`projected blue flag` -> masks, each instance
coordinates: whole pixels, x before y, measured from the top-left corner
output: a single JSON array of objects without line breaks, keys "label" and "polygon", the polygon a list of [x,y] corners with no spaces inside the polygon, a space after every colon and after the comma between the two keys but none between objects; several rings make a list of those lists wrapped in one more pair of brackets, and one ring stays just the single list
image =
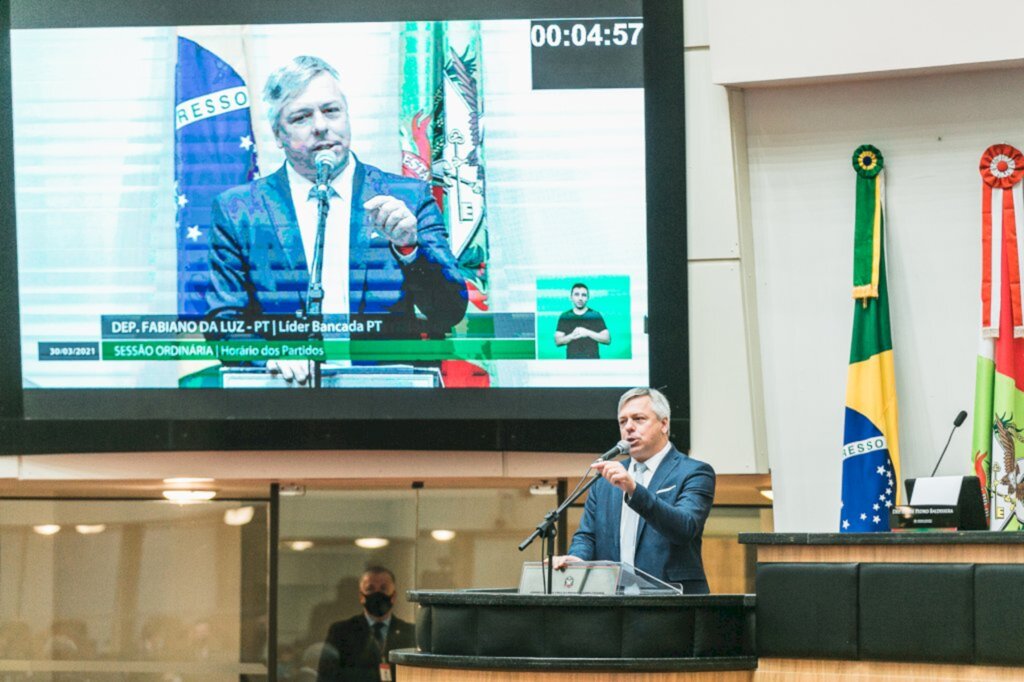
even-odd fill
[{"label": "projected blue flag", "polygon": [[257,173],[257,160],[250,114],[248,89],[244,81],[235,70],[216,55],[191,40],[179,36],[176,69],[175,104],[175,198],[177,206],[178,315],[200,316],[206,313],[205,295],[209,285],[208,246],[212,199],[228,188],[251,181]]}]

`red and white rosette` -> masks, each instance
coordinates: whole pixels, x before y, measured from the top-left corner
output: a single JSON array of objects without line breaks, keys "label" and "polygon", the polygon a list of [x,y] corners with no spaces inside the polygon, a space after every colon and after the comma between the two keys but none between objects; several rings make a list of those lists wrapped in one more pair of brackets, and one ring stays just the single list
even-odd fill
[{"label": "red and white rosette", "polygon": [[[1001,305],[1010,305],[1012,310],[1013,334],[1014,338],[1024,338],[1024,319],[1021,296],[1021,273],[1024,269],[1021,258],[1024,253],[1024,185],[1021,181],[1024,176],[1024,155],[1015,147],[1005,144],[995,144],[985,150],[980,161],[980,171],[983,181],[982,210],[982,336],[990,338],[998,338]],[[1009,280],[1010,301],[1000,301],[1004,274]]]}]

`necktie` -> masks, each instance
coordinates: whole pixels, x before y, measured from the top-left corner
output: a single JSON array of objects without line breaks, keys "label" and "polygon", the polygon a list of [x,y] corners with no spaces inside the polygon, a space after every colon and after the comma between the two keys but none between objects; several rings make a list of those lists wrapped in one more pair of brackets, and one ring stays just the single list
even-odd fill
[{"label": "necktie", "polygon": [[[622,515],[620,527],[620,561],[634,566],[639,515],[625,503],[625,495],[623,499]],[[648,468],[646,464],[638,462],[634,465],[633,476],[637,486],[644,485],[646,472]]]},{"label": "necktie", "polygon": [[[310,189],[308,196],[309,200],[317,200],[317,187],[315,184]],[[328,196],[331,200],[336,197],[340,197],[337,191],[334,187],[329,185],[328,188]]]},{"label": "necktie", "polygon": [[378,650],[383,657],[385,643],[384,632],[385,623],[381,622],[375,622],[372,627],[373,631],[373,636]]}]

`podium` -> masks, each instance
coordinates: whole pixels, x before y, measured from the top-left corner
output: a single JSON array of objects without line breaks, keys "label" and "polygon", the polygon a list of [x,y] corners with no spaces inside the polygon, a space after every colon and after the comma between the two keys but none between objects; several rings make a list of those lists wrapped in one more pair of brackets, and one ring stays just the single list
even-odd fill
[{"label": "podium", "polygon": [[570,672],[556,679],[607,681],[621,680],[628,673],[646,673],[660,682],[751,681],[755,665],[753,633],[754,600],[750,595],[682,595],[671,593],[605,596],[581,594],[519,594],[517,590],[412,591],[406,595],[409,601],[417,604],[417,648],[392,651],[390,660],[398,665],[398,678],[404,682],[456,682],[485,679],[489,682],[526,682],[553,679],[553,671]]}]

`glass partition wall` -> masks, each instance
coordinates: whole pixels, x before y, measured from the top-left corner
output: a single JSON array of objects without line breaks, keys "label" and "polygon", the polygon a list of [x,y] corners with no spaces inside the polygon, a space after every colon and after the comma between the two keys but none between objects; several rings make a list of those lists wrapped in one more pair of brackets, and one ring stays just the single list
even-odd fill
[{"label": "glass partition wall", "polygon": [[[185,682],[306,679],[314,670],[329,625],[360,614],[359,577],[368,566],[384,566],[395,573],[399,596],[394,613],[406,621],[415,621],[413,606],[401,596],[409,589],[511,588],[518,584],[522,561],[540,559],[540,540],[521,553],[517,546],[557,503],[554,486],[513,486],[445,489],[309,490],[302,496],[280,496],[276,524],[271,518],[273,500],[221,501],[184,505],[152,500],[0,499],[0,682],[63,680]],[[735,540],[738,532],[770,530],[770,509],[763,507],[714,507],[705,532],[704,561],[713,593],[753,592],[753,556]],[[576,529],[581,509],[569,509],[567,537]],[[268,539],[278,536],[275,553]]]},{"label": "glass partition wall", "polygon": [[[516,586],[522,561],[540,557],[539,541],[521,554],[516,547],[557,502],[555,495],[533,495],[524,487],[513,488],[347,491],[310,491],[302,497],[281,497],[280,508],[278,643],[280,669],[284,672],[301,663],[304,654],[310,659],[332,623],[360,614],[358,579],[367,566],[384,566],[395,574],[399,595],[410,589],[451,589]],[[393,613],[404,620],[414,621],[413,606],[400,597]]]},{"label": "glass partition wall", "polygon": [[0,499],[0,681],[94,680],[231,681],[266,676],[267,571],[267,500],[183,505],[151,500],[46,500]]},{"label": "glass partition wall", "polygon": [[[308,490],[304,496],[281,498],[278,591],[278,670],[283,681],[315,670],[322,643],[331,624],[361,614],[358,579],[368,566],[384,566],[395,574],[399,597],[393,612],[402,620],[414,621],[413,606],[401,596],[409,589],[512,588],[518,586],[523,560],[537,561],[541,555],[541,540],[535,541],[524,553],[517,547],[558,502],[554,486],[530,486],[526,482],[516,487],[486,488],[327,491]],[[735,538],[739,532],[770,530],[771,516],[768,507],[713,507],[704,535],[704,562],[713,593],[750,593],[754,587],[754,555]],[[568,511],[568,538],[577,526],[582,509],[574,507]]]}]

